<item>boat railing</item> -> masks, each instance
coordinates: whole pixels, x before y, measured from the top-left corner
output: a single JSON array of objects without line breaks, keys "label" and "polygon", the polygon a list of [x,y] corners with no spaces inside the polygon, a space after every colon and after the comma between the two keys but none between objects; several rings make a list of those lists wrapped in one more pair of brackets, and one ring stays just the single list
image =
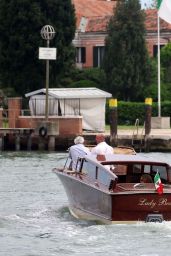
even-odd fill
[{"label": "boat railing", "polygon": [[140,127],[139,120],[140,119],[136,119],[133,131],[132,138],[132,146],[141,152],[144,142],[144,130],[145,124],[143,124],[143,126],[141,130],[140,131],[139,125]]}]

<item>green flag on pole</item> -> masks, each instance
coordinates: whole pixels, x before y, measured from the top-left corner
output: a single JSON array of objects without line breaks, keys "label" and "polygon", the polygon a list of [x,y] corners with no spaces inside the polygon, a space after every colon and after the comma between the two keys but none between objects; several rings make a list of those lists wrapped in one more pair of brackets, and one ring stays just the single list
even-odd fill
[{"label": "green flag on pole", "polygon": [[157,1],[158,13],[159,17],[169,23],[171,23],[171,0],[159,0]]},{"label": "green flag on pole", "polygon": [[154,182],[156,190],[157,190],[158,194],[161,194],[159,195],[163,194],[163,185],[161,181],[159,173],[157,172],[154,178]]},{"label": "green flag on pole", "polygon": [[162,0],[157,0],[157,7],[159,10]]}]

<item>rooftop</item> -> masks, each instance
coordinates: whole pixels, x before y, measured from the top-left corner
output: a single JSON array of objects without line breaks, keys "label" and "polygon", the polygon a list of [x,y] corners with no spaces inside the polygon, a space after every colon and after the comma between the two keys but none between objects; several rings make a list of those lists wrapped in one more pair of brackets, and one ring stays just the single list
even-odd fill
[{"label": "rooftop", "polygon": [[[154,164],[162,164],[164,165],[168,163],[161,161],[160,161],[151,157],[147,156],[143,156],[138,154],[134,155],[118,154],[107,154],[109,155],[105,155],[106,160],[102,160],[101,162],[110,161],[116,163],[137,163]],[[86,159],[90,159],[92,161],[97,161],[96,157],[98,156],[91,154],[85,156]]]},{"label": "rooftop", "polygon": [[[77,21],[77,28],[79,29],[82,16],[83,17],[87,19],[85,31],[88,32],[104,32],[106,31],[106,27],[109,21],[111,15],[113,15],[113,10],[116,6],[116,1],[98,0],[72,0],[73,4],[74,4],[76,13]],[[157,31],[157,10],[155,9],[146,9],[148,10],[144,10],[146,18],[145,20],[145,24],[147,31]],[[171,24],[168,23],[161,19],[160,20],[160,29],[163,30],[171,30]]]},{"label": "rooftop", "polygon": [[[113,95],[100,89],[91,87],[92,88],[49,88],[48,91],[48,95],[53,97],[62,99],[73,98],[73,99],[80,98],[111,98],[112,96]],[[25,94],[26,97],[28,97],[36,95],[46,94],[46,89],[41,89]]]}]

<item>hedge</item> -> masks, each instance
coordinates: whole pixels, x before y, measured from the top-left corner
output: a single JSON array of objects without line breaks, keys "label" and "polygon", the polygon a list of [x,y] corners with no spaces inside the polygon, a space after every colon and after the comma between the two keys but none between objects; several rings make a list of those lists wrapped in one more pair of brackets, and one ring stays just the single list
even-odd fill
[{"label": "hedge", "polygon": [[[119,100],[117,109],[118,117],[118,125],[134,125],[137,118],[138,120],[139,118],[139,124],[142,125],[144,124],[145,118],[145,103],[131,102],[126,102],[120,101]],[[170,117],[171,115],[171,101],[161,102],[161,116],[166,117]],[[155,101],[152,105],[152,116],[158,116],[158,103],[156,102]],[[106,108],[106,124],[109,124],[109,111],[110,111],[108,102],[107,101]]]}]

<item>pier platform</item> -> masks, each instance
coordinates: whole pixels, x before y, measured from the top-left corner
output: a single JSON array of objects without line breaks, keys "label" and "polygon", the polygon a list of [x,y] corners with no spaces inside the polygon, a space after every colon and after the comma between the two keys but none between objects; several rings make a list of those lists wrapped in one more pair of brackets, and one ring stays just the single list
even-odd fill
[{"label": "pier platform", "polygon": [[[76,135],[62,136],[47,136],[43,138],[39,136],[34,133],[34,129],[26,128],[0,128],[0,151],[13,150],[38,150],[59,151],[68,149],[73,143],[74,139]],[[118,129],[117,136],[111,140],[110,131],[105,131],[106,141],[113,146],[127,146],[134,147],[137,152],[141,151],[152,152],[171,152],[171,129],[152,129],[148,136],[143,134],[143,130],[139,129],[138,134],[136,134],[133,130],[129,129]],[[96,143],[95,139],[97,132],[91,132],[83,131],[83,134],[76,134],[84,136],[86,145],[94,146]]]},{"label": "pier platform", "polygon": [[[143,128],[139,128],[138,133],[138,134],[134,131],[131,129],[118,129],[117,134],[117,135],[114,139],[114,146],[130,146],[134,147],[137,152],[140,151],[147,151],[147,152],[151,151],[166,152],[170,152],[171,150],[171,129],[151,129],[151,130],[150,134],[145,136]],[[92,142],[95,135],[92,133],[86,133],[85,131],[84,135],[86,140],[90,142],[89,140],[92,136]],[[109,130],[105,132],[107,142],[111,144],[112,143]]]}]

